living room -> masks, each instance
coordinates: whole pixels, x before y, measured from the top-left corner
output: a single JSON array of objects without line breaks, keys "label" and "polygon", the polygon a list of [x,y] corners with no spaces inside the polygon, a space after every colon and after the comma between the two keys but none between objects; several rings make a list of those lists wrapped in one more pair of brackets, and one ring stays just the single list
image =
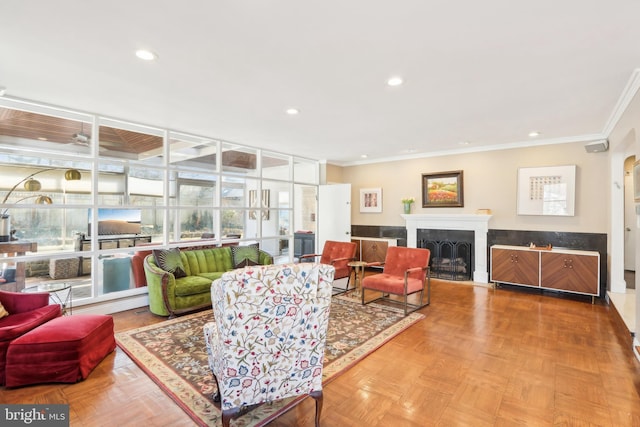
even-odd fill
[{"label": "living room", "polygon": [[[549,66],[527,65],[521,55],[494,68],[488,59],[470,75],[447,82],[448,97],[434,98],[439,75],[424,79],[430,69],[459,70],[482,61],[467,50],[456,60],[426,61],[441,48],[421,57],[422,42],[408,45],[403,66],[381,66],[367,55],[351,63],[352,52],[335,51],[336,40],[321,41],[305,31],[304,41],[332,52],[322,63],[344,63],[360,77],[353,86],[380,84],[379,92],[355,95],[336,81],[319,83],[319,73],[309,82],[301,77],[305,72],[285,73],[291,80],[278,80],[275,92],[261,92],[266,80],[287,69],[283,58],[301,58],[303,50],[280,51],[276,43],[253,50],[258,38],[237,42],[233,49],[255,59],[274,54],[273,63],[254,75],[259,65],[236,66],[231,53],[201,76],[198,64],[163,69],[179,55],[147,34],[146,40],[134,43],[121,33],[105,44],[153,46],[160,58],[145,64],[132,57],[123,60],[127,75],[104,72],[121,53],[99,54],[73,38],[96,30],[82,14],[79,2],[77,12],[42,4],[42,15],[55,16],[62,26],[54,54],[46,53],[20,25],[37,26],[44,18],[28,21],[29,13],[18,6],[0,6],[13,20],[1,33],[11,58],[2,65],[0,109],[2,157],[0,195],[11,219],[2,235],[17,242],[37,241],[37,250],[5,253],[3,270],[22,278],[22,289],[41,283],[65,282],[74,313],[123,313],[149,306],[147,287],[136,284],[131,258],[150,249],[198,246],[205,235],[218,245],[248,245],[257,243],[279,261],[293,261],[297,231],[313,231],[316,252],[322,250],[318,226],[322,221],[316,199],[320,185],[350,184],[350,236],[397,240],[400,246],[408,244],[402,199],[414,198],[409,215],[489,215],[486,276],[490,278],[490,246],[534,244],[595,252],[600,257],[598,289],[594,305],[608,307],[626,338],[623,347],[640,361],[635,334],[640,328],[640,298],[624,275],[637,265],[634,242],[638,239],[633,162],[639,151],[635,129],[640,125],[640,72],[630,58],[638,49],[622,41],[635,38],[625,5],[610,12],[620,31],[608,30],[608,47],[596,59],[585,59],[588,42],[577,40],[563,54],[582,58],[580,64],[562,64],[572,78],[533,88],[552,74]],[[572,215],[532,215],[518,211],[522,190],[519,175],[525,169],[575,166]],[[433,207],[424,202],[425,176],[452,172],[460,172],[459,206]],[[72,123],[63,135],[10,134],[20,127],[7,121],[24,112],[22,130],[47,122],[51,128]],[[141,229],[102,233],[101,216],[114,207],[126,222],[139,225]],[[255,23],[266,34],[272,34],[259,15],[271,12],[258,5],[242,18],[223,7],[245,27]],[[295,29],[313,22],[311,11],[289,3],[279,12],[301,14]],[[378,212],[361,209],[361,190],[375,190]],[[394,88],[384,82],[397,68],[407,68],[405,83]],[[95,12],[117,21],[130,7],[119,5]],[[586,40],[588,34],[575,28],[600,22],[581,17],[566,26]],[[362,26],[373,47],[387,32],[376,33],[371,22]],[[113,287],[121,259],[127,259],[125,285]],[[567,36],[564,19],[552,18],[553,34]],[[531,29],[540,39],[526,46],[551,46],[553,38]],[[606,141],[606,151],[588,152],[585,146]],[[258,98],[279,112],[259,113]],[[487,292],[493,289],[490,279],[471,284]],[[325,91],[333,101],[321,107],[315,103]],[[481,50],[498,63],[498,47]],[[464,16],[465,29],[484,27]],[[193,39],[215,38],[194,28]],[[573,295],[575,300],[589,305],[591,295]],[[452,113],[454,105],[468,103],[471,109]],[[405,11],[389,18],[400,33],[396,17],[408,18]],[[507,74],[522,75],[517,80],[501,85]],[[23,44],[10,45],[16,34],[25,35]],[[79,171],[81,179],[66,180],[69,171]],[[599,74],[600,63],[609,63],[611,72]],[[389,49],[380,50],[380,57],[396,57]],[[332,22],[325,12],[313,9],[325,22]],[[210,30],[221,40],[226,32],[219,28]],[[452,35],[432,21],[445,39]],[[376,23],[386,21],[376,6]],[[567,297],[550,293],[546,302]],[[424,25],[413,20],[408,27],[417,30]],[[345,11],[346,16],[360,20],[359,13]],[[448,45],[453,53],[466,43]],[[465,95],[478,91],[473,104]],[[284,113],[285,107],[297,106],[297,112]],[[308,103],[293,98],[303,92]],[[434,104],[415,103],[433,97]],[[46,57],[47,71],[37,62]],[[413,4],[425,16],[430,11]],[[76,272],[59,276],[64,268]],[[280,130],[267,133],[272,124]],[[448,9],[448,18],[459,15]],[[246,85],[247,92],[233,92]],[[526,294],[528,289],[509,289]],[[187,12],[178,8],[175,17]]]}]

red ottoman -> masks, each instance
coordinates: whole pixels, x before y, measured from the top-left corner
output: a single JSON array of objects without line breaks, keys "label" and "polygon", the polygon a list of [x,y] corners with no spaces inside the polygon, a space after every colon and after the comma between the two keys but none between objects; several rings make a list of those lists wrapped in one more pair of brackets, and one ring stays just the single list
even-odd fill
[{"label": "red ottoman", "polygon": [[30,384],[55,382],[74,383],[86,378],[93,369],[111,352],[115,349],[114,328],[113,318],[108,315],[73,315],[56,318],[34,329],[11,342],[7,350],[6,363],[6,387],[16,387]]}]

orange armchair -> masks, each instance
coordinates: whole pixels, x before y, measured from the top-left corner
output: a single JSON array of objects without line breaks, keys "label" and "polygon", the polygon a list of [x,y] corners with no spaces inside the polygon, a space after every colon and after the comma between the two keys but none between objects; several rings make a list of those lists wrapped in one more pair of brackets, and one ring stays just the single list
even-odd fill
[{"label": "orange armchair", "polygon": [[322,254],[306,254],[299,257],[301,261],[307,260],[310,261],[315,261],[316,257],[320,257],[319,263],[323,264],[332,265],[335,269],[335,273],[334,280],[345,278],[348,278],[346,286],[344,289],[340,289],[340,293],[346,292],[349,288],[350,277],[351,273],[348,263],[355,260],[355,256],[357,248],[357,244],[354,242],[343,242],[326,240],[325,242]]},{"label": "orange armchair", "polygon": [[[361,301],[365,305],[365,289],[382,292],[382,296],[366,303],[381,300],[386,300],[390,302],[403,305],[405,315],[430,304],[430,280],[429,267],[430,253],[429,249],[398,247],[388,247],[382,273],[365,277],[362,283]],[[419,304],[408,303],[408,296],[420,292]],[[403,297],[402,301],[390,298],[389,294]],[[427,291],[427,302],[423,304],[425,287]]]}]

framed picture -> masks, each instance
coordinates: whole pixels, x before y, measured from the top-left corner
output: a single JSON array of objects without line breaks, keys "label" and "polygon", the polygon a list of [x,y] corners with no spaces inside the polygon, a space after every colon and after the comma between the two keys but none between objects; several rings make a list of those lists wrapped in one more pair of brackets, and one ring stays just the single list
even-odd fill
[{"label": "framed picture", "polygon": [[576,165],[563,166],[518,168],[517,205],[517,215],[523,215],[574,216],[575,204]]},{"label": "framed picture", "polygon": [[422,174],[422,207],[464,207],[463,196],[463,170],[453,171],[428,174]]},{"label": "framed picture", "polygon": [[[261,199],[263,209],[259,211],[263,220],[269,220],[270,214],[269,208],[270,206],[270,190],[266,189],[262,190]],[[258,208],[257,194],[257,190],[249,190],[249,204],[250,208]],[[257,219],[258,211],[253,209],[249,211],[249,219],[253,220]]]},{"label": "framed picture", "polygon": [[633,183],[634,187],[633,188],[634,200],[637,204],[638,203],[640,202],[640,160],[638,160],[634,163],[633,170]]},{"label": "framed picture", "polygon": [[382,213],[382,192],[381,188],[371,188],[369,189],[360,189],[360,213]]}]

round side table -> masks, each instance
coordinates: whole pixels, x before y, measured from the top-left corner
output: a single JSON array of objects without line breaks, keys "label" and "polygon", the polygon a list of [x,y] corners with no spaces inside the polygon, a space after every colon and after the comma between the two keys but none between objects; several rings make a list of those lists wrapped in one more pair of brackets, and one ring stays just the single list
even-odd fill
[{"label": "round side table", "polygon": [[351,268],[354,275],[355,291],[355,295],[360,296],[362,290],[361,288],[361,284],[364,277],[365,267],[368,263],[363,261],[352,261],[347,264]]},{"label": "round side table", "polygon": [[59,304],[61,307],[63,315],[72,315],[72,305],[71,284],[63,282],[57,283],[44,283],[22,289],[21,292],[25,293],[50,292],[50,301],[55,304]]}]

